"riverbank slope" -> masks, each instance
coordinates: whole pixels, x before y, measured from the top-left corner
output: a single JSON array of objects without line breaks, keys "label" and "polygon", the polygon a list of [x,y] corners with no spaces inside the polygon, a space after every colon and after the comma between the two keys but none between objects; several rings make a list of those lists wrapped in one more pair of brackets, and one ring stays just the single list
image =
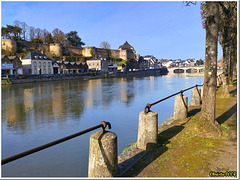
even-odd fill
[{"label": "riverbank slope", "polygon": [[153,151],[149,152],[122,176],[129,177],[209,177],[216,174],[210,172],[220,172],[225,173],[231,171],[237,172],[237,82],[235,81],[233,86],[230,86],[231,97],[221,98],[221,87],[217,90],[216,109],[216,120],[220,123],[223,136],[219,136],[214,133],[211,133],[206,125],[201,122],[200,115],[200,107],[189,108],[189,118],[181,120],[167,121],[160,126],[159,129],[158,139],[159,143],[158,147]]}]

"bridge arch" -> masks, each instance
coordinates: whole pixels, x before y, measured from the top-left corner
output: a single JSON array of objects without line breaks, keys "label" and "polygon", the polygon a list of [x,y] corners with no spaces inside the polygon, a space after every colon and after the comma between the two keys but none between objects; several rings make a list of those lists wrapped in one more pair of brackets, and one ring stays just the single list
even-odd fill
[{"label": "bridge arch", "polygon": [[186,73],[198,73],[198,69],[194,68],[188,68],[190,69],[186,69]]},{"label": "bridge arch", "polygon": [[172,72],[177,73],[184,73],[184,69],[176,69]]}]

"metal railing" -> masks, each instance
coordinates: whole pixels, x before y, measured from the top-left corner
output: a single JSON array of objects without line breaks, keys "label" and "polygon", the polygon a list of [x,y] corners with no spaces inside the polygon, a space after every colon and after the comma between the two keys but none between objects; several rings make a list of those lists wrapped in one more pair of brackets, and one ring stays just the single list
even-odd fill
[{"label": "metal railing", "polygon": [[181,93],[182,96],[183,94],[183,92],[191,89],[196,87],[197,88],[199,86],[203,86],[203,84],[201,85],[197,85],[196,83],[196,85],[183,90],[180,90],[180,91],[169,96],[159,100],[153,103],[149,104],[149,103],[145,106],[144,111],[146,113],[150,112],[150,108],[154,105],[155,105],[165,100]]},{"label": "metal railing", "polygon": [[[183,94],[183,92],[191,89],[196,87],[197,88],[199,86],[203,86],[203,84],[201,85],[197,85],[196,83],[196,85],[183,90],[180,90],[180,91],[169,96],[159,100],[153,103],[149,104],[149,103],[145,106],[144,111],[146,113],[150,112],[150,108],[154,105],[155,105],[165,100],[181,93],[182,96]],[[223,73],[221,73],[221,74],[217,76],[217,82],[219,78],[222,78]]]},{"label": "metal railing", "polygon": [[108,122],[103,121],[98,125],[85,130],[79,132],[65,137],[54,141],[32,149],[26,151],[9,157],[2,160],[1,163],[3,165],[10,162],[26,156],[31,154],[42,150],[50,147],[63,142],[71,139],[84,134],[91,131],[100,128],[101,126],[104,133],[106,127],[108,126],[109,129],[111,129],[111,124]]}]

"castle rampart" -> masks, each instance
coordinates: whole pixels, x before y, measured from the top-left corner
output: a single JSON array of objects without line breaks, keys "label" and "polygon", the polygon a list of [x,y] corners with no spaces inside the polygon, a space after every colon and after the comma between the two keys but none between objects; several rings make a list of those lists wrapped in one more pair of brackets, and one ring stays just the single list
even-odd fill
[{"label": "castle rampart", "polygon": [[[57,57],[61,57],[65,56],[74,55],[85,57],[102,56],[100,57],[106,58],[108,54],[107,53],[106,49],[101,48],[97,48],[93,46],[82,47],[78,47],[70,46],[64,47],[59,43],[51,43],[50,45],[44,44],[37,44],[37,45],[33,43],[25,41],[19,41],[17,42],[13,40],[9,39],[2,39],[2,49],[3,49],[7,51],[16,52],[17,50],[21,52],[22,50],[27,51],[50,52],[53,56]],[[124,60],[133,59],[138,59],[139,55],[140,54],[136,54],[133,48],[133,47],[128,44],[126,49],[126,43],[123,45],[117,50],[110,49],[112,59],[113,58],[120,58]]]}]

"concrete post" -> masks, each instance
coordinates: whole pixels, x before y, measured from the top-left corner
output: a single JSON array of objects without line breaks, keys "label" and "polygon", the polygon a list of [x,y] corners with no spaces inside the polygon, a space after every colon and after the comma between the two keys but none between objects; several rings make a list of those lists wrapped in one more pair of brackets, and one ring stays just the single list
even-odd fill
[{"label": "concrete post", "polygon": [[107,131],[103,132],[99,131],[94,133],[90,135],[89,155],[88,176],[89,177],[114,177],[118,176],[118,164],[117,143],[117,136],[115,133]]},{"label": "concrete post", "polygon": [[220,84],[220,81],[218,77],[217,79],[217,86],[221,85]]},{"label": "concrete post", "polygon": [[188,97],[180,94],[181,95],[177,95],[175,99],[174,112],[173,118],[176,119],[182,119],[187,118],[188,110]]},{"label": "concrete post", "polygon": [[190,105],[193,106],[200,106],[201,104],[201,89],[197,88],[193,88],[192,90],[191,103]]},{"label": "concrete post", "polygon": [[201,98],[202,100],[203,96],[204,84],[201,89]]},{"label": "concrete post", "polygon": [[145,150],[153,150],[156,146],[157,148],[157,144],[158,126],[158,113],[151,111],[146,114],[143,111],[139,113],[139,120],[138,133],[137,144],[137,148]]}]

